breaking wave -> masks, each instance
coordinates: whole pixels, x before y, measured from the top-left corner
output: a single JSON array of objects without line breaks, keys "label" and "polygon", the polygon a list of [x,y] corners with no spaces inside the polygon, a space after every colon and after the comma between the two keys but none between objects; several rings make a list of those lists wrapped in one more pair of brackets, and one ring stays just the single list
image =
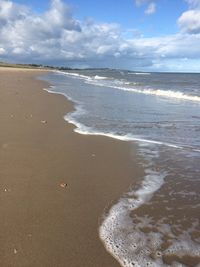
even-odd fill
[{"label": "breaking wave", "polygon": [[[111,77],[106,77],[97,75],[93,76],[88,76],[76,73],[69,72],[65,72],[57,71],[57,73],[62,73],[62,74],[81,79],[84,79],[86,83],[87,83],[99,86],[108,87],[112,88],[129,92],[142,94],[155,96],[160,97],[168,98],[176,100],[182,100],[189,101],[200,102],[200,97],[196,95],[192,95],[184,94],[183,92],[179,91],[166,90],[156,89],[149,89],[141,88],[141,86],[137,88],[135,87],[140,84],[134,82],[128,83],[126,81],[114,79]],[[148,75],[151,73],[132,73],[130,74],[143,75]]]}]

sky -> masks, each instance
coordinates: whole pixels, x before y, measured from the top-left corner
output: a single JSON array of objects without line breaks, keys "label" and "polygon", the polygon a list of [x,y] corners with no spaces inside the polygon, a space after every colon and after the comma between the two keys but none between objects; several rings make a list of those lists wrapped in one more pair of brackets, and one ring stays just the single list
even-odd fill
[{"label": "sky", "polygon": [[0,61],[5,61],[19,63],[32,63],[59,66],[64,66],[84,68],[91,67],[104,67],[126,69],[141,71],[191,72],[200,72],[200,0],[92,0],[12,0],[0,0]]}]

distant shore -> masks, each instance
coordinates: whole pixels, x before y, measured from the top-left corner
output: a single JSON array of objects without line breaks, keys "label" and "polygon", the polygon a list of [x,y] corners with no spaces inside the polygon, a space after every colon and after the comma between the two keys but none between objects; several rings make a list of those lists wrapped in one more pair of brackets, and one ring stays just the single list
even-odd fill
[{"label": "distant shore", "polygon": [[133,155],[134,148],[130,147],[129,143],[98,136],[82,136],[73,131],[73,125],[65,122],[63,116],[73,109],[73,105],[62,96],[48,93],[41,89],[49,87],[47,83],[37,80],[36,77],[45,73],[41,70],[6,68],[0,67],[0,122],[1,126],[0,137],[0,195],[1,199],[0,212],[1,216],[0,227],[0,267],[6,267],[10,266],[17,267],[67,267],[115,267],[119,266],[118,262],[110,255],[106,251],[98,236],[98,227],[105,208],[118,199],[128,188],[131,183],[141,174],[141,170],[137,167],[137,160]]}]

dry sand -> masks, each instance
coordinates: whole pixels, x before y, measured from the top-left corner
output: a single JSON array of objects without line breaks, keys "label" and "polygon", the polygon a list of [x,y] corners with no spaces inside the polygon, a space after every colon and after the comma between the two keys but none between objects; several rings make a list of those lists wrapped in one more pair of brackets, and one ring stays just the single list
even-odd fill
[{"label": "dry sand", "polygon": [[[49,85],[36,79],[35,76],[42,74],[42,71],[35,71],[0,68],[0,215],[0,267],[9,267],[110,267],[119,266],[115,259],[107,253],[98,236],[98,225],[104,210],[113,201],[117,200],[121,195],[141,172],[137,166],[133,147],[128,143],[104,137],[79,135],[73,132],[73,125],[67,123],[63,120],[63,116],[74,107],[64,96],[49,94],[41,89]],[[60,183],[67,183],[67,187],[61,187]]]}]

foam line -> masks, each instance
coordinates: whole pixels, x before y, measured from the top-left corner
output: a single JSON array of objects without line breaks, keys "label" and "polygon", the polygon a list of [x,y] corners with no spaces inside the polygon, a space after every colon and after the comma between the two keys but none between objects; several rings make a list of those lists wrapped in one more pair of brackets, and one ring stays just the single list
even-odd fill
[{"label": "foam line", "polygon": [[79,134],[88,135],[95,135],[104,136],[123,141],[133,141],[141,143],[153,144],[163,146],[165,146],[177,149],[194,151],[195,152],[200,153],[200,150],[194,148],[181,146],[179,145],[173,144],[166,142],[162,142],[160,141],[141,138],[130,134],[124,135],[118,135],[114,133],[107,133],[95,131],[95,130],[82,124],[75,119],[75,117],[85,113],[85,112],[80,102],[74,100],[64,93],[51,90],[51,88],[54,89],[57,87],[53,86],[52,86],[48,89],[44,88],[44,90],[50,93],[64,95],[68,100],[72,101],[75,105],[75,111],[69,113],[64,116],[64,120],[75,125],[77,127],[73,130]]},{"label": "foam line", "polygon": [[151,75],[151,73],[146,73],[142,72],[136,73],[138,72],[130,72],[127,74],[136,75]]},{"label": "foam line", "polygon": [[[93,82],[92,80],[86,82],[100,86],[114,88],[120,90],[129,92],[155,96],[169,98],[176,100],[184,100],[189,101],[200,102],[200,97],[195,95],[187,95],[179,91],[166,90],[154,89],[138,89],[130,87],[125,87],[114,85],[104,84],[98,83],[98,84]],[[124,84],[126,84],[125,82]]]},{"label": "foam line", "polygon": [[130,216],[130,212],[136,209],[142,205],[150,200],[155,192],[163,185],[166,173],[159,173],[148,170],[149,172],[144,178],[144,180],[140,188],[136,191],[129,192],[127,196],[120,199],[118,203],[111,207],[111,209],[99,228],[99,236],[108,252],[114,256],[122,266],[127,267],[139,266],[137,267],[150,266],[160,267],[163,266],[160,261],[158,262],[152,260],[148,254],[148,253],[137,254],[138,249],[142,246],[142,242],[140,245],[139,240],[146,239],[142,235],[133,230],[133,225],[132,220]]},{"label": "foam line", "polygon": [[[107,133],[95,131],[95,130],[82,124],[75,119],[74,117],[79,114],[85,111],[81,108],[81,110],[78,110],[72,113],[70,113],[64,116],[64,119],[70,123],[74,124],[77,127],[73,130],[76,132],[80,134],[87,135],[93,135],[104,136],[119,140],[124,141],[132,141],[140,143],[155,144],[155,145],[171,147],[172,148],[183,150],[190,150],[196,152],[200,152],[200,150],[191,148],[192,147],[185,147],[174,144],[154,140],[150,140],[142,138],[140,138],[130,134],[124,135],[118,135],[114,133]],[[78,109],[80,108],[78,107],[77,107]]]},{"label": "foam line", "polygon": [[[127,82],[124,82],[120,80],[114,80],[114,81],[112,85],[104,83],[101,83],[101,80],[110,80],[109,78],[101,76],[95,75],[97,76],[89,76],[83,75],[76,73],[69,72],[55,71],[58,73],[71,76],[76,78],[83,79],[88,83],[90,84],[94,84],[98,86],[101,86],[113,88],[134,93],[138,93],[142,94],[155,96],[169,98],[173,99],[189,101],[200,102],[200,97],[195,95],[188,95],[183,93],[179,91],[166,90],[156,89],[142,89],[125,86],[119,86],[116,84],[124,85],[122,84],[127,85]],[[149,75],[152,73],[132,73],[130,74],[141,75]]]}]

